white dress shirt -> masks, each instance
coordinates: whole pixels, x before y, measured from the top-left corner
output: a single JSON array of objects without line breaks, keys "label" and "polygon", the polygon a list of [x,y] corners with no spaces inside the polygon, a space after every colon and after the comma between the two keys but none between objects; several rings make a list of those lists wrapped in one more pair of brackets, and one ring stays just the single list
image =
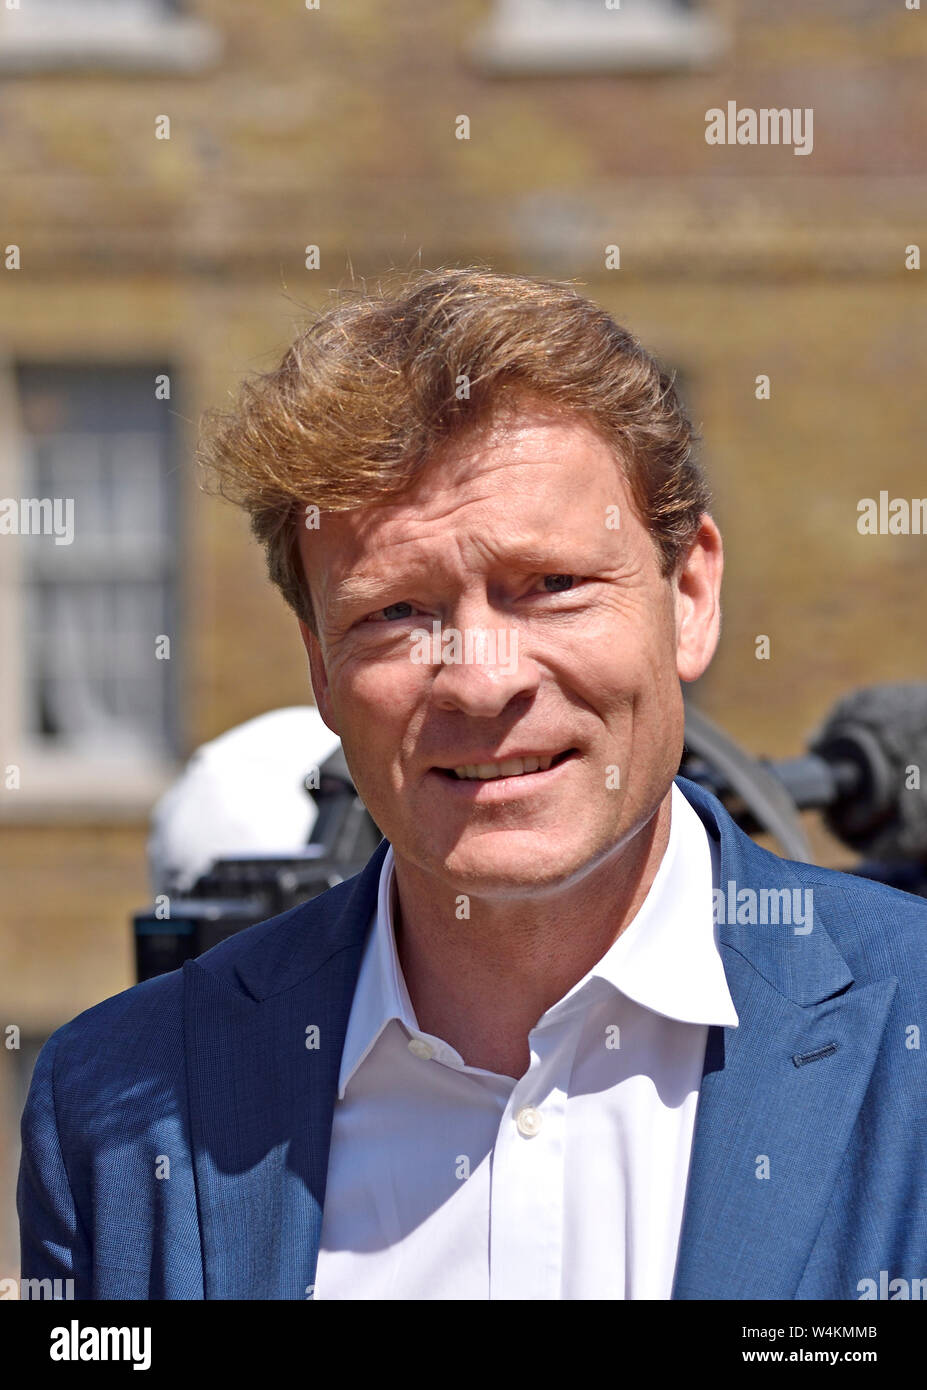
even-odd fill
[{"label": "white dress shirt", "polygon": [[392,921],[394,863],[391,847],[385,857],[346,1034],[335,1104],[315,1299],[669,1299],[674,1279],[708,1025],[738,1025],[718,949],[711,890],[718,880],[717,852],[700,819],[673,783],[669,842],[650,890],[635,917],[596,965],[540,1018],[529,1034],[530,1067],[519,1080],[467,1065],[452,1046],[419,1028],[399,963]]}]

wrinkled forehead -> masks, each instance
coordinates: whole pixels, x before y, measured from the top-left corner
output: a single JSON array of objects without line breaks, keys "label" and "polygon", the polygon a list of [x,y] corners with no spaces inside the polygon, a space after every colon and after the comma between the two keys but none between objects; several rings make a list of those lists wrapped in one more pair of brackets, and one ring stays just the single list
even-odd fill
[{"label": "wrinkled forehead", "polygon": [[584,418],[544,407],[502,413],[481,427],[452,439],[426,461],[410,486],[398,495],[349,512],[322,514],[318,528],[300,535],[300,551],[317,612],[377,599],[388,579],[422,578],[435,571],[463,572],[485,568],[574,572],[579,567],[601,567],[622,550],[648,543],[647,533],[635,511],[616,451]]}]

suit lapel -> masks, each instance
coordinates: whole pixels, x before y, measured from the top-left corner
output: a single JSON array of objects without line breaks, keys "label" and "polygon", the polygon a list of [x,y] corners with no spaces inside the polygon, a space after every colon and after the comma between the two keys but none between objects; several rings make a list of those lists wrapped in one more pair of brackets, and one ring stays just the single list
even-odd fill
[{"label": "suit lapel", "polygon": [[[872,1071],[895,986],[893,979],[848,991],[853,976],[824,927],[828,921],[853,915],[841,889],[822,873],[813,883],[812,931],[800,935],[791,925],[719,923],[719,945],[739,1027],[710,1030],[697,1113],[683,1227],[673,1293],[675,1299],[794,1299],[818,1231]],[[721,887],[807,889],[813,869],[800,879],[792,865],[760,849],[739,830],[717,802],[684,778],[680,786],[720,846]]]},{"label": "suit lapel", "polygon": [[366,932],[375,905],[380,868],[388,846],[383,840],[360,875],[328,893],[325,908],[314,898],[267,926],[255,927],[246,950],[237,936],[184,967],[186,1047],[191,1134],[203,1259],[205,1299],[306,1299],[314,1280],[320,1238],[333,1113],[342,1048]]}]

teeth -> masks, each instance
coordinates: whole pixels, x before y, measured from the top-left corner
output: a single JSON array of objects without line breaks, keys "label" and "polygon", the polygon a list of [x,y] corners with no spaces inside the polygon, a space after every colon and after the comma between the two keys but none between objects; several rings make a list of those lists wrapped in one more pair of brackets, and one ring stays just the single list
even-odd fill
[{"label": "teeth", "polygon": [[524,759],[514,759],[495,764],[465,765],[454,768],[454,772],[459,779],[471,779],[490,780],[502,777],[513,776],[548,770],[553,760],[553,756],[546,756],[542,758],[532,757]]}]

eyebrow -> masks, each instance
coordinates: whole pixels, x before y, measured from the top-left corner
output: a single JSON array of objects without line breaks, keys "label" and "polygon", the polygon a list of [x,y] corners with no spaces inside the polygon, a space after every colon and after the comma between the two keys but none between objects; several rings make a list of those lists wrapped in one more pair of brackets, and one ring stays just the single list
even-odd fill
[{"label": "eyebrow", "polygon": [[380,576],[351,574],[339,583],[330,600],[330,609],[335,614],[353,606],[373,601],[382,592],[384,584],[394,582],[387,576]]},{"label": "eyebrow", "polygon": [[[421,571],[412,570],[387,572],[381,575],[358,573],[349,574],[336,586],[330,601],[330,614],[336,617],[356,607],[375,601],[387,586],[397,588],[421,582]],[[541,571],[547,573],[560,573],[557,568],[558,558],[553,543],[550,549],[544,549],[536,539],[523,546],[509,544],[496,560],[497,567]],[[595,567],[603,562],[603,556],[581,555],[574,554],[569,563]],[[561,556],[559,562],[567,563],[567,556]],[[567,544],[558,541],[556,550]]]}]

